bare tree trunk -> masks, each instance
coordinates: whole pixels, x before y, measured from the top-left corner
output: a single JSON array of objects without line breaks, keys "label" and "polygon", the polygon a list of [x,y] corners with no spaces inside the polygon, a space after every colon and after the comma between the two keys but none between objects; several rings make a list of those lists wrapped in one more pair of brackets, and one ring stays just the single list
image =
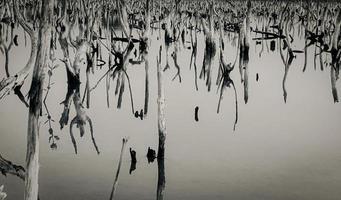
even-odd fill
[{"label": "bare tree trunk", "polygon": [[341,21],[341,11],[339,10],[335,20],[335,29],[332,38],[332,45],[331,52],[332,60],[330,76],[331,76],[332,96],[333,94],[334,103],[337,102],[339,102],[338,92],[336,86],[336,82],[338,78],[339,68],[339,58],[340,60],[339,53],[338,45],[339,43],[339,38],[341,30],[340,31]]},{"label": "bare tree trunk", "polygon": [[310,5],[309,0],[307,0],[306,3],[306,15],[307,21],[304,27],[305,31],[305,40],[304,57],[304,61],[303,72],[305,72],[307,65],[308,53],[308,49],[307,44],[308,46],[308,41],[307,37],[309,26],[309,16],[310,18],[309,13],[310,13],[309,8]]},{"label": "bare tree trunk", "polygon": [[146,27],[144,32],[143,39],[144,41],[146,46],[145,49],[142,54],[145,61],[145,94],[144,111],[144,115],[146,116],[148,112],[149,96],[149,52],[150,36],[150,25],[151,21],[150,12],[151,7],[150,6],[150,1],[148,0],[146,0]]},{"label": "bare tree trunk", "polygon": [[165,98],[164,94],[163,77],[163,71],[161,68],[161,56],[162,46],[160,46],[158,59],[157,62],[157,70],[158,90],[158,101],[157,99],[158,105],[158,129],[159,139],[158,154],[157,158],[164,158],[165,146],[166,133],[165,112]]},{"label": "bare tree trunk", "polygon": [[117,185],[118,185],[118,180],[121,166],[122,162],[123,155],[126,143],[128,142],[128,139],[127,138],[123,138],[122,143],[121,151],[119,161],[118,167],[117,169],[115,178],[114,182],[110,196],[110,200],[113,200],[114,198],[115,193]]},{"label": "bare tree trunk", "polygon": [[[320,20],[321,20],[321,34],[325,34],[325,23],[327,15],[327,7],[324,7],[323,10],[322,16]],[[322,72],[324,68],[323,57],[323,52],[322,48],[318,48],[321,50],[319,50],[320,64],[320,68]]]},{"label": "bare tree trunk", "polygon": [[[165,150],[165,143],[167,131],[166,132],[165,111],[165,103],[163,75],[163,71],[161,68],[161,58],[162,46],[160,45],[158,58],[157,59],[157,69],[158,91],[158,101],[157,99],[158,105],[158,132],[159,138],[158,153],[157,158],[158,156],[158,181],[157,196],[157,200],[162,200],[163,198],[163,191],[165,186],[164,171],[164,165],[163,165]],[[159,164],[162,164],[161,169]],[[161,163],[160,162],[161,160],[163,162]],[[160,179],[161,177],[161,181],[160,183]]]},{"label": "bare tree trunk", "polygon": [[23,85],[23,84],[27,77],[31,68],[34,66],[36,57],[37,55],[37,35],[31,27],[25,22],[23,18],[19,13],[19,4],[17,0],[14,0],[14,14],[16,17],[17,21],[24,30],[26,34],[26,31],[30,37],[31,41],[31,51],[29,59],[24,68],[15,74],[0,81],[0,99],[1,99],[5,96],[7,96],[10,91],[14,90],[19,86]]},{"label": "bare tree trunk", "polygon": [[39,163],[39,126],[38,124],[40,113],[42,106],[42,98],[45,74],[45,69],[48,63],[50,48],[51,34],[53,11],[54,0],[43,0],[42,5],[42,14],[39,32],[38,51],[33,73],[32,81],[30,90],[29,95],[30,100],[29,105],[29,117],[28,121],[27,144],[26,167],[25,192],[25,200],[38,200],[38,185]]}]

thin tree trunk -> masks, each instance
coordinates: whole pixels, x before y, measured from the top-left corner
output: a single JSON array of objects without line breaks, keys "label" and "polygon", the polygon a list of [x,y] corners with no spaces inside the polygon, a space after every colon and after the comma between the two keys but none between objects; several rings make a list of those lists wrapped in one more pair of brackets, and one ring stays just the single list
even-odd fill
[{"label": "thin tree trunk", "polygon": [[[321,21],[321,34],[325,34],[325,24],[327,13],[327,7],[324,7],[323,10],[322,18],[320,19]],[[322,48],[318,48],[321,50],[319,50],[320,62],[320,68],[322,72],[324,69],[323,56],[323,52]]]},{"label": "thin tree trunk", "polygon": [[142,54],[145,61],[145,94],[144,111],[144,115],[146,116],[148,112],[149,96],[149,46],[151,45],[149,45],[151,41],[150,40],[150,25],[151,21],[150,12],[151,7],[150,6],[150,1],[148,0],[146,0],[146,28],[143,36],[143,40],[144,40],[146,44],[146,48]]},{"label": "thin tree trunk", "polygon": [[116,173],[114,182],[110,196],[110,200],[113,200],[114,198],[115,193],[118,182],[119,175],[122,162],[123,155],[125,147],[125,145],[128,141],[128,139],[124,138],[123,137],[121,151],[119,161],[118,167]]},{"label": "thin tree trunk", "polygon": [[158,105],[158,129],[159,139],[158,154],[158,158],[164,158],[165,146],[166,133],[165,112],[165,98],[164,94],[163,77],[163,71],[161,68],[161,55],[162,47],[160,46],[158,59],[157,62],[157,70],[158,90],[158,101],[157,99]]},{"label": "thin tree trunk", "polygon": [[307,66],[308,52],[308,46],[307,48],[308,42],[307,36],[308,32],[307,34],[309,27],[309,7],[310,5],[309,0],[306,1],[307,6],[306,11],[306,15],[307,21],[304,28],[305,28],[305,41],[304,56],[304,63],[303,72],[305,72]]},{"label": "thin tree trunk", "polygon": [[38,51],[33,73],[32,81],[30,90],[29,95],[30,100],[29,105],[29,114],[28,121],[27,142],[26,169],[25,190],[24,197],[25,195],[25,200],[38,200],[38,185],[39,163],[39,124],[38,126],[40,112],[42,107],[42,96],[43,92],[45,75],[44,71],[48,63],[50,48],[51,34],[53,11],[54,0],[43,0],[42,5],[42,15],[39,32]]}]

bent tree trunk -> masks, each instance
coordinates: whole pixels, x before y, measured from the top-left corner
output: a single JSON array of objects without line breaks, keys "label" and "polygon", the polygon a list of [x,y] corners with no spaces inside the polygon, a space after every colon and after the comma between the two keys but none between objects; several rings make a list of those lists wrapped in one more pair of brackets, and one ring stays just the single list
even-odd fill
[{"label": "bent tree trunk", "polygon": [[24,30],[29,35],[31,42],[31,51],[29,59],[24,68],[18,72],[14,75],[8,77],[0,81],[0,99],[1,99],[6,96],[9,92],[13,91],[18,87],[22,86],[28,75],[30,70],[34,66],[37,53],[37,35],[31,27],[25,22],[23,17],[19,14],[19,8],[18,1],[14,0],[14,4],[13,8],[15,16],[17,21]]},{"label": "bent tree trunk", "polygon": [[29,110],[27,140],[26,168],[25,191],[25,200],[38,200],[38,184],[39,162],[39,124],[38,126],[39,117],[42,105],[42,98],[44,81],[45,75],[44,71],[47,65],[50,48],[52,20],[53,14],[53,10],[54,0],[43,0],[42,5],[42,15],[40,25],[38,47],[38,51],[33,73],[32,81],[30,90],[29,95],[30,100],[29,105]]}]

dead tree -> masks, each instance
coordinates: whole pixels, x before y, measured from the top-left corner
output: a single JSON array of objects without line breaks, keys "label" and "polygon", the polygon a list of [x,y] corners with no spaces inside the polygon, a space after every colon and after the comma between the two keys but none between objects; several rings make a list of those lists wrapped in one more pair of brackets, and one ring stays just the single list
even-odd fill
[{"label": "dead tree", "polygon": [[162,47],[160,46],[159,50],[159,54],[157,58],[157,71],[158,91],[158,100],[157,98],[158,106],[158,132],[159,138],[158,153],[157,157],[160,158],[164,158],[165,148],[165,143],[167,131],[166,132],[165,112],[165,96],[163,75],[163,71],[161,68],[161,55]]},{"label": "dead tree", "polygon": [[334,32],[332,36],[332,40],[331,53],[332,60],[330,72],[331,81],[333,100],[334,98],[334,102],[339,102],[339,99],[337,90],[336,86],[336,82],[339,77],[339,74],[341,58],[340,52],[339,41],[341,25],[341,11],[339,8],[338,11],[335,21],[335,28]]},{"label": "dead tree", "polygon": [[[285,68],[284,70],[284,74],[282,82],[283,95],[284,101],[285,103],[287,100],[287,96],[286,81],[288,76],[289,70],[294,58],[294,54],[289,40],[289,35],[287,25],[288,27],[289,18],[288,20],[289,6],[289,2],[288,2],[285,7],[281,14],[279,26],[279,31],[282,36],[283,42],[281,39],[279,42],[280,55]],[[286,44],[287,51],[286,58],[285,58],[282,47],[282,41],[285,45]],[[287,14],[287,18],[285,20],[285,14]],[[285,31],[284,35],[283,33]]]},{"label": "dead tree", "polygon": [[149,96],[149,47],[151,42],[150,39],[150,26],[151,22],[150,9],[151,9],[150,4],[150,0],[146,0],[145,13],[145,29],[143,33],[142,41],[140,43],[140,50],[142,54],[142,60],[144,60],[145,68],[145,97],[143,113],[146,116],[148,112]]},{"label": "dead tree", "polygon": [[11,92],[16,90],[20,91],[20,89],[29,74],[30,71],[33,67],[35,63],[38,49],[37,47],[38,39],[38,33],[34,31],[32,27],[27,23],[19,11],[19,4],[17,0],[13,0],[13,6],[14,14],[15,18],[19,24],[29,36],[31,41],[31,51],[29,59],[24,68],[15,74],[11,76],[7,77],[0,81],[0,100]]},{"label": "dead tree", "polygon": [[50,52],[50,48],[51,34],[53,15],[53,10],[54,0],[42,0],[42,6],[40,23],[37,47],[38,49],[37,56],[34,67],[33,72],[32,81],[29,93],[29,115],[28,120],[27,143],[26,165],[25,194],[25,200],[38,200],[38,187],[39,165],[39,123],[40,112],[42,108],[42,103],[46,66],[47,68]]},{"label": "dead tree", "polygon": [[122,139],[122,144],[120,156],[118,166],[116,173],[115,178],[111,192],[109,200],[113,200],[114,198],[115,193],[118,183],[119,175],[121,167],[123,155],[124,154],[125,146],[128,141],[127,137]]}]

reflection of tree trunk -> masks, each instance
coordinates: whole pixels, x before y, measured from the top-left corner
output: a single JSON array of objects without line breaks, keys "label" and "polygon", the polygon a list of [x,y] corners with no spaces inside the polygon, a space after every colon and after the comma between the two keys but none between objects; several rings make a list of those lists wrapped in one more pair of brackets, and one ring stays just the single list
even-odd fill
[{"label": "reflection of tree trunk", "polygon": [[166,133],[165,112],[165,98],[164,94],[163,77],[163,71],[161,68],[161,55],[162,47],[160,46],[158,59],[157,62],[157,70],[158,90],[158,129],[159,139],[158,154],[158,158],[164,158],[165,145]]},{"label": "reflection of tree trunk", "polygon": [[338,102],[339,101],[338,97],[338,93],[336,87],[336,80],[335,73],[335,69],[332,65],[330,69],[331,70],[330,73],[331,79],[332,93],[334,101],[334,102]]},{"label": "reflection of tree trunk", "polygon": [[165,187],[165,182],[166,184],[165,177],[165,173],[164,158],[159,158],[157,159],[158,163],[158,176],[157,193],[157,200],[163,200]]},{"label": "reflection of tree trunk", "polygon": [[34,68],[31,86],[29,94],[30,101],[29,104],[30,108],[29,109],[28,130],[27,135],[26,173],[25,186],[25,200],[38,200],[38,184],[39,162],[39,124],[38,126],[40,112],[42,107],[42,98],[44,83],[45,74],[44,71],[48,63],[47,64],[50,49],[51,33],[53,10],[54,0],[44,0],[42,3],[42,16],[40,25],[38,47],[38,52]]}]

